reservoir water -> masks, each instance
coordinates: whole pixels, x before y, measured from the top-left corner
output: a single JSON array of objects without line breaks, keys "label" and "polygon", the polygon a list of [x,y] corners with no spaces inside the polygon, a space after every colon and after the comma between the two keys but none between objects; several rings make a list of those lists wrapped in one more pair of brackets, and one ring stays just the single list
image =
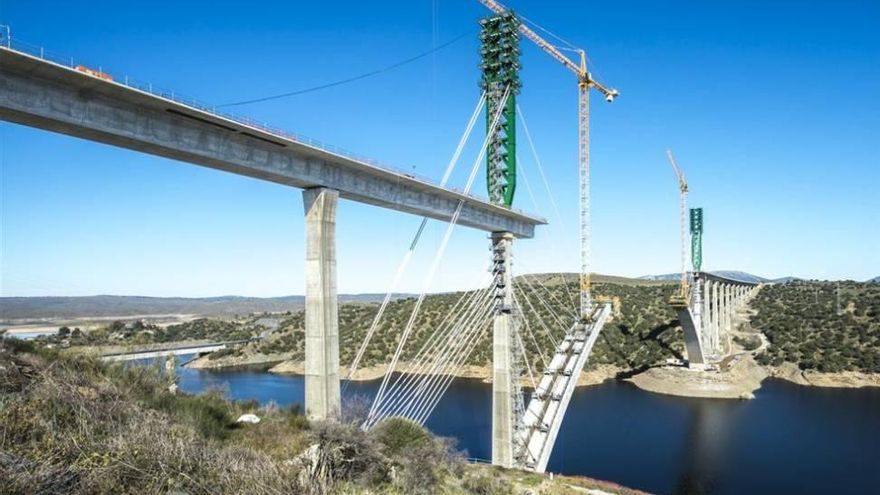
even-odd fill
[{"label": "reservoir water", "polygon": [[[661,494],[777,494],[880,493],[880,389],[820,389],[769,379],[750,401],[675,398],[642,391],[629,383],[610,381],[597,386],[576,389],[547,470],[608,480],[634,488]],[[460,379],[454,382],[426,425],[437,434],[454,438],[469,457],[490,459],[490,428],[491,386],[480,381]],[[212,388],[222,388],[234,399],[251,399],[285,405],[303,402],[303,378],[256,371],[199,371],[180,368],[180,388],[192,394]],[[373,396],[379,382],[354,382],[347,388],[343,401]]]}]

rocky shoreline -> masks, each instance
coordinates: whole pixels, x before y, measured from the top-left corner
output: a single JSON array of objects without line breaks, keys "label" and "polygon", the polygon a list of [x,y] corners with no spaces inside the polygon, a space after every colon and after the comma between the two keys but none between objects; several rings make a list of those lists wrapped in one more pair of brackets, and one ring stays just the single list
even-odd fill
[{"label": "rocky shoreline", "polygon": [[785,380],[799,385],[828,388],[847,388],[880,387],[880,373],[868,373],[853,371],[849,371],[834,373],[826,373],[810,370],[802,371],[795,364],[786,363],[778,367],[768,367],[769,376]]},{"label": "rocky shoreline", "polygon": [[[617,376],[621,369],[608,365],[604,365],[592,370],[585,371],[580,375],[577,386],[582,387],[596,385]],[[487,366],[480,366],[467,365],[455,376],[459,378],[478,379],[486,383],[491,383],[492,368]],[[353,381],[370,381],[382,378],[386,372],[388,365],[377,365],[359,369],[352,378]],[[272,367],[268,371],[274,373],[300,375],[304,374],[304,363],[300,361],[286,361]],[[348,376],[348,369],[340,366],[340,377]],[[524,377],[521,386],[530,387],[531,383],[529,379]],[[408,363],[399,363],[399,369],[408,369]]]},{"label": "rocky shoreline", "polygon": [[791,362],[779,367],[763,367],[754,362],[750,355],[734,363],[725,371],[695,371],[682,367],[663,367],[653,368],[629,378],[627,380],[642,389],[651,392],[684,397],[733,399],[753,399],[767,377],[782,379],[801,386],[829,388],[847,388],[880,387],[880,374],[856,372],[825,373],[809,370],[804,372]]},{"label": "rocky shoreline", "polygon": [[[767,377],[782,379],[804,386],[848,388],[871,387],[880,387],[880,374],[854,372],[826,373],[799,370],[794,364],[788,364],[778,367],[764,367],[757,364],[751,355],[743,354],[730,361],[726,371],[695,371],[679,366],[665,366],[652,368],[624,379],[642,389],[651,392],[683,397],[736,399],[751,399]],[[291,360],[289,354],[252,355],[223,357],[213,360],[207,355],[191,361],[184,366],[192,369],[213,370],[261,367],[272,373],[298,375],[304,374],[304,362]],[[577,387],[584,387],[597,385],[626,373],[628,370],[612,365],[599,365],[580,374]],[[477,379],[490,384],[492,369],[488,366],[466,366],[456,376],[460,378]],[[375,365],[359,369],[353,377],[352,381],[370,381],[380,379],[386,373],[387,365]],[[348,376],[348,368],[339,367],[340,378]],[[532,385],[528,378],[524,378],[522,385],[527,388]],[[409,363],[399,363],[399,369],[406,369]]]},{"label": "rocky shoreline", "polygon": [[762,382],[769,374],[756,363],[750,355],[744,355],[730,363],[725,371],[711,370],[700,371],[681,366],[666,366],[652,368],[626,379],[641,389],[651,392],[684,397],[730,399],[751,399],[755,397],[754,392],[760,388]]},{"label": "rocky shoreline", "polygon": [[276,365],[283,362],[289,358],[289,355],[284,353],[276,354],[261,354],[258,353],[239,356],[225,356],[211,360],[211,354],[198,357],[188,362],[184,366],[191,369],[208,370],[226,370],[240,368],[269,367]]},{"label": "rocky shoreline", "polygon": [[[265,367],[268,372],[281,374],[304,375],[304,362],[288,359],[290,355],[282,354],[265,355],[261,354],[252,354],[243,356],[227,356],[212,360],[208,355],[197,358],[185,364],[187,368],[203,370],[218,370],[244,368]],[[596,385],[616,377],[625,370],[612,365],[599,365],[593,369],[587,370],[580,375],[577,386],[582,387]],[[455,376],[459,378],[478,379],[486,383],[491,383],[492,368],[488,366],[480,366],[467,365]],[[387,365],[383,364],[358,369],[352,379],[354,381],[370,381],[382,378],[387,370]],[[347,377],[349,370],[345,367],[339,367],[339,377]],[[408,369],[408,363],[402,362],[398,364],[399,369]],[[529,378],[524,378],[522,386],[531,386]]]}]

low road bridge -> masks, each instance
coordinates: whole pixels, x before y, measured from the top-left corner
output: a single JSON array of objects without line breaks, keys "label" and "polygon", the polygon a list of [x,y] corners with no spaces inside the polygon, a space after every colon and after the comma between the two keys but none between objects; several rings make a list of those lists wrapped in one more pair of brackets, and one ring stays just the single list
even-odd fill
[{"label": "low road bridge", "polygon": [[760,284],[718,276],[708,272],[695,272],[690,275],[691,280],[686,304],[676,308],[684,334],[689,367],[700,369],[711,363],[718,362],[723,356],[722,342],[727,333],[733,329],[735,314],[756,292]]},{"label": "low road bridge", "polygon": [[246,339],[241,340],[211,343],[194,344],[190,344],[172,347],[152,349],[144,349],[136,351],[113,353],[109,353],[101,355],[101,359],[108,362],[129,361],[154,358],[159,357],[208,353],[224,349],[230,346],[239,345],[247,343],[255,339]]}]

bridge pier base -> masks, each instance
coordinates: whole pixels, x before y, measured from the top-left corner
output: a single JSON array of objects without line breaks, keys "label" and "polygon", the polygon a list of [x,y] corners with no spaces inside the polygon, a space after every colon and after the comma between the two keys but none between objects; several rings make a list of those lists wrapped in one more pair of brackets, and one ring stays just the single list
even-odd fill
[{"label": "bridge pier base", "polygon": [[335,220],[338,191],[325,188],[315,188],[302,191],[305,213],[306,243],[305,283],[305,413],[311,419],[327,419],[339,416],[341,404],[339,373],[338,308],[336,278]]},{"label": "bridge pier base", "polygon": [[492,233],[492,251],[495,294],[493,324],[492,441],[492,464],[508,468],[512,467],[513,462],[514,397],[512,355],[513,323],[512,319],[513,295],[511,260],[511,253],[513,234],[505,232]]}]

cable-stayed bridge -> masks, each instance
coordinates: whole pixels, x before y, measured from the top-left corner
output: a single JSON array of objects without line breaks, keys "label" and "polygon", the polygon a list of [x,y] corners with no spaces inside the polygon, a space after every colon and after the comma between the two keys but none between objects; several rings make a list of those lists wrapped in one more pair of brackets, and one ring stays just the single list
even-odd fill
[{"label": "cable-stayed bridge", "polygon": [[[88,67],[12,39],[7,31],[0,47],[0,118],[10,122],[303,189],[306,226],[305,406],[308,416],[318,419],[338,418],[341,408],[335,229],[338,197],[424,217],[349,371],[355,372],[430,218],[447,223],[446,230],[365,423],[366,429],[389,417],[405,417],[423,425],[481,337],[491,331],[493,358],[492,462],[497,465],[544,471],[576,383],[600,332],[611,313],[611,304],[594,300],[590,292],[588,92],[597,88],[610,102],[618,93],[596,82],[586,70],[584,54],[578,67],[494,1],[488,4],[498,14],[482,21],[483,63],[482,93],[440,183],[436,184],[307,139],[235,116],[219,113],[216,109],[99,69]],[[533,237],[537,226],[547,223],[542,218],[512,209],[516,180],[516,136],[518,79],[519,34],[526,36],[578,74],[581,267],[579,293],[570,299],[570,315],[549,308],[539,280],[514,276],[513,241]],[[419,312],[456,224],[487,231],[491,237],[488,279],[481,289],[464,294],[435,327],[406,369],[399,368],[400,357],[419,321]],[[486,133],[462,191],[446,186],[482,111],[486,116]],[[536,348],[543,366],[539,374],[532,370],[535,357],[527,354],[525,340],[537,341],[536,333],[543,331],[553,348]],[[470,194],[482,164],[486,163],[487,200]],[[528,376],[533,393],[522,393],[521,380]]]}]

